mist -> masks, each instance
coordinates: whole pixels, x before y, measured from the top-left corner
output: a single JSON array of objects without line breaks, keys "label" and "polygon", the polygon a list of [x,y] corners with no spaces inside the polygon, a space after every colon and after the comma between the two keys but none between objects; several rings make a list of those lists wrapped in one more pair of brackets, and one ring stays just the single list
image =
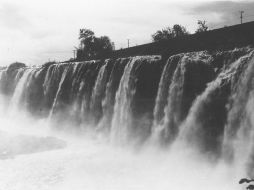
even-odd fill
[{"label": "mist", "polygon": [[172,189],[179,190],[183,188],[194,189],[239,189],[238,179],[242,177],[241,174],[234,165],[229,165],[222,162],[215,163],[210,161],[187,147],[175,148],[161,148],[153,143],[148,143],[141,148],[143,149],[127,146],[123,147],[110,143],[107,138],[90,133],[84,132],[82,134],[67,130],[63,131],[53,130],[49,128],[50,123],[46,119],[42,120],[35,120],[28,116],[24,113],[20,112],[19,116],[14,119],[7,114],[1,113],[1,126],[0,167],[1,171],[0,178],[0,185],[1,189],[44,189],[75,189],[79,190],[84,189],[92,190],[103,189],[140,189],[148,190],[159,189]]},{"label": "mist", "polygon": [[11,190],[47,190],[85,189],[90,190],[123,190],[136,189],[140,190],[169,189],[175,190],[186,189],[224,189],[235,190],[245,186],[238,183],[239,179],[253,176],[253,68],[254,64],[253,60],[254,52],[252,48],[246,47],[227,51],[215,52],[202,51],[198,52],[184,53],[172,56],[167,60],[163,60],[161,56],[141,56],[106,60],[47,64],[35,67],[30,67],[20,63],[14,63],[5,68],[1,68],[0,73],[0,189]]}]

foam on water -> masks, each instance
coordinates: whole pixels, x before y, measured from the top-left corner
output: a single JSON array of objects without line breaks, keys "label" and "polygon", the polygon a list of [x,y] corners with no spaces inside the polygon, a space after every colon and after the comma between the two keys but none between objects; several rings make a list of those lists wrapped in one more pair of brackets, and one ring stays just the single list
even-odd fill
[{"label": "foam on water", "polygon": [[243,177],[253,177],[253,98],[253,65],[253,49],[243,48],[225,52],[196,52],[182,54],[170,57],[166,63],[160,56],[143,56],[139,57],[72,63],[49,64],[34,68],[29,68],[20,63],[13,64],[0,72],[0,189],[9,190],[56,190],[82,189],[91,190],[151,190],[158,189],[163,190],[198,189],[235,190],[240,188],[238,180]]},{"label": "foam on water", "polygon": [[[237,179],[242,175],[236,171],[233,166],[229,166],[223,163],[212,164],[195,152],[189,151],[186,149],[176,149],[166,150],[149,144],[141,149],[123,148],[109,144],[106,138],[100,138],[91,133],[80,134],[74,133],[69,133],[49,130],[45,121],[36,121],[21,115],[14,120],[7,117],[1,119],[1,135],[6,137],[0,139],[1,147],[5,146],[8,154],[8,149],[12,148],[15,152],[15,147],[11,147],[10,144],[21,143],[21,146],[16,147],[20,152],[0,158],[0,189],[11,190],[33,190],[37,189],[42,190],[52,189],[67,190],[72,189],[79,190],[83,189],[92,190],[102,190],[106,189],[115,190],[120,190],[138,189],[136,190],[172,189],[179,190],[184,188],[193,189],[238,189]],[[51,137],[55,141],[47,142],[49,146],[45,146],[45,140],[37,140],[46,137]],[[31,147],[37,147],[35,153]],[[41,146],[44,146],[44,150],[40,150]],[[31,152],[27,152],[30,148]]]}]

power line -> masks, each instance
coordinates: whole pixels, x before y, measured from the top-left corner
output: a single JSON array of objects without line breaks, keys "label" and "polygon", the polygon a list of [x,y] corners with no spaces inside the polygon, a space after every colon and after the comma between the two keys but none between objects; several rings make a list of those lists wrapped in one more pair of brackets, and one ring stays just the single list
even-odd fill
[{"label": "power line", "polygon": [[70,53],[72,50],[68,51],[57,51],[45,52],[42,53],[46,54],[57,54],[66,53]]},{"label": "power line", "polygon": [[76,56],[76,50],[73,50],[73,57],[75,60]]},{"label": "power line", "polygon": [[245,16],[245,18],[248,17],[253,17],[254,15],[253,13],[253,15],[249,15]]}]

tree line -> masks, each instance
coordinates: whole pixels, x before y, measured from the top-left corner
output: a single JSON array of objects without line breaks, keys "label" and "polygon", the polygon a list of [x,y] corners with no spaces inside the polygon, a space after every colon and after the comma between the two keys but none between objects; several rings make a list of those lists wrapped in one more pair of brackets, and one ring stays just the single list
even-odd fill
[{"label": "tree line", "polygon": [[[172,26],[174,27],[167,27],[163,29],[156,31],[153,35],[152,33],[152,38],[153,42],[161,41],[166,40],[172,39],[174,38],[183,36],[191,34],[186,30],[187,29],[183,26],[178,24],[176,24]],[[209,29],[208,28],[206,21],[204,21],[198,20],[198,27],[195,33],[205,32]]]},{"label": "tree line", "polygon": [[[96,37],[94,32],[92,30],[83,28],[84,29],[80,29],[79,34],[79,42],[80,40],[79,46],[77,49],[77,59],[80,60],[98,59],[105,58],[109,57],[110,55],[113,51],[115,49],[114,44],[108,36],[104,36]],[[155,42],[167,40],[183,36],[188,35],[190,34],[185,27],[179,24],[176,24],[172,26],[174,27],[167,27],[157,31],[153,34],[151,35],[153,43],[154,42]],[[206,21],[204,21],[198,20],[197,25],[198,23],[198,27],[195,33],[199,33],[208,31],[208,27]]]}]

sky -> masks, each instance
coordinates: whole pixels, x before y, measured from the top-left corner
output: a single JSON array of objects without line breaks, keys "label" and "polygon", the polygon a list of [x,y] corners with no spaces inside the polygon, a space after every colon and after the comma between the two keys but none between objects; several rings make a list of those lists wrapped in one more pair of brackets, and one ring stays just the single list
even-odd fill
[{"label": "sky", "polygon": [[244,11],[244,22],[254,21],[254,0],[236,0],[232,1],[222,0],[218,1],[210,0],[21,0],[0,0],[0,66],[7,65],[17,61],[32,65],[42,64],[48,61],[63,61],[73,57],[74,46],[79,46],[78,36],[80,28],[88,28],[94,31],[96,36],[108,35],[115,44],[116,49],[127,47],[127,39],[130,39],[130,46],[138,45],[151,42],[151,35],[162,28],[176,24],[180,24],[186,27],[189,32],[194,33],[197,27],[197,20],[206,20],[210,29],[239,24],[240,20],[240,10]]}]

